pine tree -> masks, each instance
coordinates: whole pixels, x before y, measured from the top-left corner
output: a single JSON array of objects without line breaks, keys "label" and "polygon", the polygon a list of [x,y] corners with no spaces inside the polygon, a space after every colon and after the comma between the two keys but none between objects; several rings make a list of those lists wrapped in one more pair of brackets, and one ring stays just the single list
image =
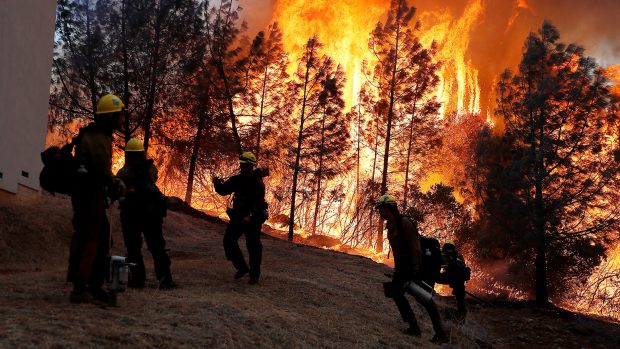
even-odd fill
[{"label": "pine tree", "polygon": [[57,7],[56,38],[54,53],[52,83],[52,91],[50,97],[50,105],[54,107],[52,111],[52,124],[62,124],[76,118],[93,117],[96,110],[96,103],[102,92],[107,90],[104,79],[104,75],[109,66],[106,38],[98,15],[99,11],[96,1],[86,0],[60,0]]},{"label": "pine tree", "polygon": [[325,103],[325,88],[330,86],[326,81],[333,75],[336,68],[332,59],[328,56],[322,54],[322,50],[323,46],[315,36],[309,39],[304,47],[304,51],[298,62],[297,70],[293,77],[295,85],[295,93],[294,98],[296,107],[299,113],[298,126],[298,135],[297,135],[293,167],[291,195],[291,203],[289,217],[289,226],[288,239],[292,242],[294,235],[293,231],[295,222],[296,201],[298,189],[298,181],[300,173],[303,170],[300,162],[302,157],[304,156],[303,151],[307,134],[308,123],[314,119],[324,111]]},{"label": "pine tree", "polygon": [[546,21],[537,34],[533,33],[526,40],[523,57],[517,73],[506,71],[501,75],[498,85],[498,114],[506,121],[505,135],[498,139],[487,133],[487,149],[490,141],[496,143],[495,150],[490,155],[497,154],[497,150],[506,149],[503,153],[496,155],[498,162],[490,162],[483,157],[477,164],[482,198],[489,209],[488,214],[509,217],[508,223],[516,224],[506,228],[511,238],[522,248],[519,254],[530,250],[535,257],[532,267],[535,273],[535,292],[537,303],[547,304],[549,300],[549,285],[553,297],[574,281],[582,279],[602,258],[608,233],[616,227],[618,215],[618,193],[612,186],[618,179],[617,165],[614,160],[611,135],[617,126],[617,115],[612,108],[614,102],[602,69],[577,46],[560,44],[558,30]]},{"label": "pine tree", "polygon": [[324,190],[323,181],[348,173],[352,166],[352,157],[348,154],[351,148],[350,136],[348,128],[351,121],[347,116],[342,113],[345,103],[342,97],[345,80],[344,73],[339,66],[334,70],[330,71],[321,83],[322,90],[318,97],[318,102],[321,106],[321,110],[311,124],[306,129],[304,150],[306,160],[312,163],[309,167],[316,184],[315,195],[315,203],[312,226],[312,233],[316,234],[321,203]]},{"label": "pine tree", "polygon": [[[378,90],[380,98],[380,103],[385,103],[386,111],[384,115],[386,126],[386,132],[384,138],[384,144],[382,174],[380,194],[385,194],[388,190],[389,161],[391,153],[391,146],[395,124],[404,117],[404,110],[411,100],[412,79],[416,64],[416,56],[423,54],[428,54],[414,34],[421,27],[417,22],[412,29],[409,25],[415,13],[415,8],[411,7],[407,0],[392,0],[386,21],[378,24],[370,35],[369,48],[376,61],[372,75],[375,86]],[[381,253],[384,244],[383,231],[383,221],[379,220],[376,242],[376,250]]]}]

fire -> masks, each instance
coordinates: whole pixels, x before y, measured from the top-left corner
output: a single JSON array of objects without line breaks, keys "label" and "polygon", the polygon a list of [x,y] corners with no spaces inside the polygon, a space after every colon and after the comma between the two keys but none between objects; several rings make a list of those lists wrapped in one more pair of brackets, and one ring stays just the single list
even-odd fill
[{"label": "fire", "polygon": [[472,31],[480,21],[483,14],[483,0],[469,0],[462,15],[456,18],[447,8],[440,11],[431,11],[421,12],[418,18],[422,22],[423,34],[420,40],[428,47],[433,40],[439,43],[440,50],[436,58],[443,63],[440,73],[441,81],[437,97],[442,104],[442,113],[448,111],[455,111],[460,114],[467,113],[472,113],[476,114],[480,112],[480,88],[478,80],[478,71],[467,56]]},{"label": "fire", "polygon": [[[361,71],[363,60],[373,61],[368,49],[368,36],[379,21],[383,21],[386,12],[390,5],[390,0],[351,0],[335,1],[321,0],[315,1],[289,0],[276,2],[273,17],[280,25],[284,34],[284,47],[291,55],[292,62],[301,55],[301,50],[307,39],[316,34],[325,47],[325,52],[343,66],[347,74],[347,87],[346,98],[348,106],[353,106],[361,86],[367,79]],[[483,13],[483,0],[469,0],[461,16],[456,16],[447,8],[431,11],[420,9],[416,17],[422,24],[421,41],[428,47],[433,40],[438,43],[440,50],[436,58],[444,64],[439,74],[442,80],[437,96],[443,105],[442,112],[480,113],[480,88],[478,80],[478,71],[467,57],[471,32],[480,21]]]}]

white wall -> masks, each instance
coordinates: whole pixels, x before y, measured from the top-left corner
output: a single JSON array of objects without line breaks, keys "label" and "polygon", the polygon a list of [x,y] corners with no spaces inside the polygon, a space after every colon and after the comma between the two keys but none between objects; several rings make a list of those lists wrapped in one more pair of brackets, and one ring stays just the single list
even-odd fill
[{"label": "white wall", "polygon": [[[0,174],[0,189],[16,194],[18,183],[38,190],[38,178],[42,165],[39,153],[44,149],[45,143],[53,48],[56,0],[0,0]],[[22,170],[30,174],[27,178],[22,175]]]}]

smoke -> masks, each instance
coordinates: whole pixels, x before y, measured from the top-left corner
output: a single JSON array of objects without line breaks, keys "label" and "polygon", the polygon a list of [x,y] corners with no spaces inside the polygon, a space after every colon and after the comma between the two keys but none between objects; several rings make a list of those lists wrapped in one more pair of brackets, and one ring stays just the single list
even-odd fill
[{"label": "smoke", "polygon": [[248,26],[248,30],[247,34],[252,38],[254,36],[260,31],[265,29],[270,23],[272,19],[273,7],[276,0],[240,0],[238,4],[242,7],[241,18],[247,22]]}]

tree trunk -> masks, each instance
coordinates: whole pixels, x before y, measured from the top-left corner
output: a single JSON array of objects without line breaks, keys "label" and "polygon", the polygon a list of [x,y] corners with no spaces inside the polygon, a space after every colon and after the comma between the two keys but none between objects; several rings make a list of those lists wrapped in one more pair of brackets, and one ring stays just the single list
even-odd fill
[{"label": "tree trunk", "polygon": [[123,75],[124,83],[123,100],[125,107],[124,129],[124,133],[125,143],[127,143],[131,137],[132,133],[130,129],[131,128],[130,121],[130,117],[127,110],[129,109],[129,84],[128,61],[127,41],[126,24],[126,0],[123,0],[121,10],[122,37],[122,41],[123,49],[122,47],[123,65]]},{"label": "tree trunk", "polygon": [[403,206],[402,204],[403,209],[407,207],[408,201],[409,176],[410,158],[413,141],[413,128],[414,124],[417,100],[414,100],[412,109],[410,127],[410,132],[408,140],[408,146],[406,160],[406,165],[404,185],[403,198]]},{"label": "tree trunk", "polygon": [[535,267],[536,279],[536,302],[541,305],[549,305],[548,293],[546,263],[546,254],[545,223],[546,221],[543,197],[543,186],[545,177],[544,154],[545,149],[544,136],[544,128],[545,118],[544,113],[542,110],[539,115],[538,135],[539,143],[539,147],[538,152],[534,152],[536,155],[535,200],[535,217],[536,251]]},{"label": "tree trunk", "polygon": [[145,118],[143,126],[144,130],[144,145],[145,151],[148,151],[149,142],[151,137],[151,125],[154,113],[155,93],[156,88],[157,72],[159,61],[159,56],[161,32],[161,19],[160,8],[158,7],[156,24],[155,30],[154,47],[151,65],[149,92],[147,96],[147,104],[145,114]]},{"label": "tree trunk", "polygon": [[259,119],[257,134],[256,154],[257,158],[258,158],[260,154],[260,149],[261,137],[263,118],[264,108],[264,104],[266,92],[266,88],[268,79],[268,68],[266,65],[264,72],[261,100],[260,108]]},{"label": "tree trunk", "polygon": [[535,228],[536,244],[535,248],[536,252],[535,262],[536,284],[536,302],[541,305],[549,305],[547,281],[546,262],[545,220],[544,216],[542,194],[542,183],[536,183],[536,193],[535,204],[536,208],[535,219]]},{"label": "tree trunk", "polygon": [[206,119],[206,115],[203,115],[208,112],[208,109],[204,109],[199,116],[199,120],[196,134],[193,143],[192,152],[190,160],[190,165],[189,169],[187,185],[185,198],[185,202],[189,205],[191,205],[193,190],[194,177],[195,173],[197,159],[200,148],[201,141]]},{"label": "tree trunk", "polygon": [[354,216],[355,222],[353,234],[357,239],[359,229],[360,217],[360,168],[360,160],[361,124],[361,104],[358,100],[357,131],[356,147],[357,145],[356,154],[356,183],[354,195],[355,195],[355,214]]},{"label": "tree trunk", "polygon": [[241,155],[243,151],[240,138],[237,127],[236,116],[234,111],[233,98],[231,91],[225,71],[224,72],[223,61],[219,61],[217,67],[218,65],[218,71],[223,82],[225,90],[229,115],[231,123],[231,127],[233,135],[233,138],[238,155]]},{"label": "tree trunk", "polygon": [[96,71],[94,66],[95,62],[93,55],[93,39],[91,29],[91,20],[90,1],[86,1],[86,13],[87,39],[87,54],[89,58],[89,62],[87,62],[88,70],[88,82],[91,95],[91,103],[93,112],[97,111],[97,90],[95,82]]},{"label": "tree trunk", "polygon": [[313,226],[312,235],[316,234],[318,215],[320,207],[320,200],[322,179],[323,161],[324,146],[325,136],[325,120],[326,116],[324,113],[321,122],[321,144],[319,154],[319,165],[317,173],[317,190],[315,207],[313,221]]},{"label": "tree trunk", "polygon": [[295,158],[292,186],[291,203],[289,222],[288,240],[293,242],[294,234],[294,228],[295,208],[297,187],[301,150],[303,138],[303,133],[305,117],[305,112],[307,100],[307,91],[310,68],[308,63],[313,59],[311,51],[310,56],[306,61],[306,70],[304,80],[304,88],[300,121]]},{"label": "tree trunk", "polygon": [[[390,83],[390,89],[389,104],[387,120],[387,126],[385,142],[385,149],[383,166],[381,187],[380,188],[380,195],[386,194],[387,190],[387,182],[389,158],[390,144],[391,131],[395,98],[396,79],[396,75],[398,59],[398,54],[400,33],[400,29],[398,27],[396,34],[395,47],[395,58],[393,63],[391,80]],[[383,232],[384,228],[383,219],[380,217],[378,227],[376,245],[376,251],[379,253],[383,251]]]}]

